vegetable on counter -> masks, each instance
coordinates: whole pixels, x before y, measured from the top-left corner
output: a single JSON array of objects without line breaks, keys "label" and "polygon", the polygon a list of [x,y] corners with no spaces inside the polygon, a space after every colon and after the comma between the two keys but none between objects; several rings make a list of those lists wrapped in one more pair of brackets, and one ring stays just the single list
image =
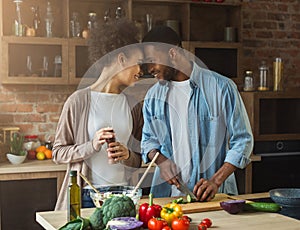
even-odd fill
[{"label": "vegetable on counter", "polygon": [[252,202],[246,203],[246,201],[244,200],[229,200],[231,201],[226,201],[220,202],[220,206],[226,211],[231,214],[236,214],[243,211],[252,211],[271,212],[276,212],[280,211],[281,207],[277,204],[276,203],[260,202]]},{"label": "vegetable on counter", "polygon": [[111,220],[107,223],[107,227],[112,230],[130,230],[139,229],[143,224],[144,223],[140,221],[133,217],[119,217]]},{"label": "vegetable on counter", "polygon": [[[142,223],[134,218],[136,214],[135,207],[134,203],[130,197],[123,195],[125,196],[113,196],[105,200],[102,207],[97,207],[88,219],[80,217],[74,220],[67,223],[58,230],[102,230],[106,229],[106,226],[108,222],[117,217],[123,220],[122,224],[124,225],[127,224],[127,228],[121,228],[120,226],[112,229],[135,229],[137,225],[142,225]],[[128,226],[136,226],[133,228],[129,228]],[[118,224],[113,225],[111,221],[112,226],[116,226]]]},{"label": "vegetable on counter", "polygon": [[206,225],[207,228],[210,228],[212,226],[212,222],[211,219],[207,218],[205,218],[200,222],[205,225]]},{"label": "vegetable on counter", "polygon": [[246,203],[243,208],[244,211],[253,211],[270,212],[277,212],[281,210],[281,206],[275,203],[261,202],[252,202],[250,203]]},{"label": "vegetable on counter", "polygon": [[114,196],[105,200],[101,208],[102,209],[103,217],[103,224],[105,225],[111,220],[114,218],[119,217],[135,217],[136,215],[135,206],[131,198],[127,196],[123,195],[125,196]]},{"label": "vegetable on counter", "polygon": [[172,203],[183,204],[195,202],[197,202],[197,200],[196,200],[191,197],[192,196],[188,194],[186,197],[186,199],[185,199],[182,197],[177,198],[172,201]]},{"label": "vegetable on counter", "polygon": [[153,195],[151,192],[149,195],[149,203],[143,203],[139,208],[139,220],[143,222],[144,223],[143,226],[145,228],[147,228],[148,222],[152,217],[160,217],[160,215],[162,208],[160,205],[154,204],[153,203]]},{"label": "vegetable on counter", "polygon": [[89,216],[90,225],[93,230],[100,230],[105,229],[105,225],[103,223],[103,216],[102,209],[97,207],[90,217]]},{"label": "vegetable on counter", "polygon": [[70,221],[60,228],[58,229],[61,230],[85,230],[89,228],[90,224],[89,219],[84,218],[80,217],[77,217],[77,218],[71,221]]},{"label": "vegetable on counter", "polygon": [[172,230],[189,230],[190,224],[190,222],[188,218],[182,218],[181,217],[173,219],[172,223],[171,224]]},{"label": "vegetable on counter", "polygon": [[220,202],[220,206],[226,211],[231,214],[236,214],[242,211],[245,204],[245,200],[228,200],[230,201],[226,201]]},{"label": "vegetable on counter", "polygon": [[152,219],[151,217],[147,224],[148,229],[151,230],[161,230],[165,228],[166,227],[168,227],[168,222],[165,220],[161,218],[153,217]]},{"label": "vegetable on counter", "polygon": [[183,214],[182,209],[180,205],[175,203],[167,203],[162,209],[160,213],[161,218],[165,219],[168,223],[170,227],[172,222],[175,218],[178,218],[182,216]]}]

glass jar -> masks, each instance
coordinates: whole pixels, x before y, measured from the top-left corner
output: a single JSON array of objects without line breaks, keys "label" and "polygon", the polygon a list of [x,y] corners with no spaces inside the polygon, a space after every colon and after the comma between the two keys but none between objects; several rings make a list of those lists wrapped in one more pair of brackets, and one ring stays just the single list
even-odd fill
[{"label": "glass jar", "polygon": [[25,150],[29,151],[30,150],[34,150],[40,146],[41,146],[41,143],[37,135],[26,135],[24,140],[23,146]]},{"label": "glass jar", "polygon": [[254,91],[255,87],[254,89],[254,83],[253,72],[249,70],[245,71],[244,83],[244,87],[243,90],[246,91]]},{"label": "glass jar", "polygon": [[267,66],[265,61],[262,61],[261,65],[259,67],[259,82],[258,91],[268,91],[269,89],[269,78],[268,74],[269,72],[269,68]]},{"label": "glass jar", "polygon": [[79,13],[77,12],[73,12],[72,15],[72,19],[70,21],[70,37],[81,37],[81,26],[79,20]]},{"label": "glass jar", "polygon": [[94,30],[92,29],[97,28],[97,14],[94,12],[89,12],[88,15],[89,18],[87,23],[87,27],[89,31]]}]

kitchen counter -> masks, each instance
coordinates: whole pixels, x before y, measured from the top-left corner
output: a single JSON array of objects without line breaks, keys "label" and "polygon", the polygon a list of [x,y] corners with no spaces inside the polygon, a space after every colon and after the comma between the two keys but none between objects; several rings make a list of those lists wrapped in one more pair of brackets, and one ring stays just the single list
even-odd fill
[{"label": "kitchen counter", "polygon": [[66,171],[68,165],[64,164],[56,164],[50,159],[47,160],[25,160],[25,162],[21,164],[15,165],[14,165],[7,161],[8,162],[1,162],[0,165],[0,175],[4,174],[21,173],[46,172],[45,171],[49,172],[60,171]]},{"label": "kitchen counter", "polygon": [[67,164],[56,164],[50,159],[46,160],[26,160],[23,164],[14,165],[9,162],[0,162],[0,181],[22,180],[29,179],[57,178],[57,195],[60,190],[61,185],[63,181],[67,168]]},{"label": "kitchen counter", "polygon": [[[244,230],[277,229],[293,230],[300,229],[300,221],[295,219],[284,216],[277,213],[266,213],[260,212],[246,213],[242,213],[234,215],[229,214],[222,210],[217,211],[210,211],[206,212],[192,213],[188,214],[192,219],[190,230],[197,230],[197,224],[199,224],[203,218],[210,218],[213,223],[212,229],[217,228],[221,230],[243,229]],[[66,223],[66,211],[51,211],[47,212],[36,212],[36,220],[44,229],[49,230],[55,230],[62,226]],[[264,197],[268,196],[268,193],[263,193],[261,194],[250,194],[241,196],[237,196],[237,198],[250,199]],[[82,217],[89,217],[95,209],[91,208],[89,209],[82,209]]]}]

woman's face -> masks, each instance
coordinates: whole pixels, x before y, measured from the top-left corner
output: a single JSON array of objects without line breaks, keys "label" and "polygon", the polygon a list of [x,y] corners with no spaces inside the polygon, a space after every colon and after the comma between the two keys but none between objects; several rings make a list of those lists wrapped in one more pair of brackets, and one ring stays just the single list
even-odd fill
[{"label": "woman's face", "polygon": [[142,71],[139,64],[143,61],[144,56],[142,50],[138,48],[135,48],[127,54],[125,64],[124,62],[125,67],[123,71],[121,73],[121,80],[123,85],[128,86],[132,86],[138,81],[140,76],[142,75]]}]

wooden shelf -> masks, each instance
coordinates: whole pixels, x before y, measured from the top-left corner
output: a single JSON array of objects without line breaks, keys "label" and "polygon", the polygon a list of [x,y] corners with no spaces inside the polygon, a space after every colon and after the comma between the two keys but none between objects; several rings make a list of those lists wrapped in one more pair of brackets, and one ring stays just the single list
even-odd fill
[{"label": "wooden shelf", "polygon": [[[2,21],[0,28],[0,32],[2,39],[0,45],[2,57],[1,66],[1,83],[6,84],[89,84],[96,79],[82,79],[82,77],[89,67],[87,61],[87,49],[86,40],[81,38],[70,38],[69,27],[69,22],[73,12],[79,12],[79,19],[82,29],[86,28],[88,17],[88,13],[92,11],[96,12],[97,16],[100,21],[104,17],[105,11],[110,10],[112,19],[115,15],[115,9],[120,5],[124,11],[126,16],[140,25],[141,38],[146,32],[146,14],[153,14],[153,25],[165,24],[166,20],[177,20],[179,24],[179,33],[184,41],[184,47],[194,54],[196,49],[206,48],[209,56],[217,55],[225,57],[230,56],[226,61],[231,61],[230,65],[232,69],[221,73],[237,82],[242,78],[241,68],[239,63],[242,46],[239,42],[241,39],[241,2],[237,0],[226,1],[222,3],[185,0],[90,0],[87,1],[79,0],[66,1],[56,0],[51,1],[52,8],[55,18],[53,32],[55,36],[51,38],[41,37],[22,37],[12,36],[12,23],[15,16],[15,4],[10,0],[3,0],[0,6],[0,14]],[[28,50],[36,48],[34,54],[37,59],[41,59],[38,55],[43,56],[47,46],[49,46],[49,56],[53,56],[54,50],[60,50],[62,58],[62,77],[56,78],[49,76],[44,78],[32,76],[29,77],[25,76],[26,72],[23,68],[26,67],[26,50],[25,46],[28,46]],[[29,0],[21,4],[22,23],[31,26],[33,14],[29,8],[34,5],[39,6],[41,22],[41,30],[44,32],[38,36],[44,36],[45,30],[44,16],[46,13],[46,7],[47,1],[37,0]],[[224,41],[224,29],[227,25],[237,28],[237,42],[229,43]],[[18,67],[16,71],[12,71],[12,64],[10,59],[11,53],[9,49],[15,45],[19,46],[23,49],[19,56],[14,61],[20,60],[14,66]],[[211,61],[207,65],[213,64],[222,68],[222,62],[221,58],[219,62]],[[213,66],[212,70],[220,71]]]}]

